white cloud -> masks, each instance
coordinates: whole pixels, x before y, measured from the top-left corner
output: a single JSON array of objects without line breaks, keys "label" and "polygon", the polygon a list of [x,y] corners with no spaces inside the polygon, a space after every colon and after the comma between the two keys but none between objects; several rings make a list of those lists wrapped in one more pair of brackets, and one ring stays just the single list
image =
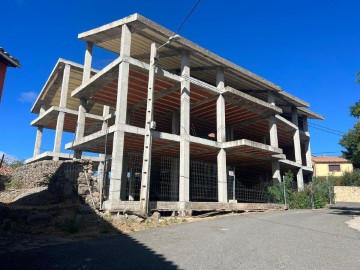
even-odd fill
[{"label": "white cloud", "polygon": [[30,92],[24,92],[20,93],[20,96],[19,101],[23,103],[32,103],[36,100],[37,96],[37,93],[33,91],[28,91]]}]

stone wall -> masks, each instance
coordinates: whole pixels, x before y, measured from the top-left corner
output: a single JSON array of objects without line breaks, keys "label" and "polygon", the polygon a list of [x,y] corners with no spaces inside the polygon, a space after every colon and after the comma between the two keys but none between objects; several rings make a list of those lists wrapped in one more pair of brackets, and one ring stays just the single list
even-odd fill
[{"label": "stone wall", "polygon": [[[47,187],[47,191],[52,197],[57,202],[76,197],[78,194],[85,201],[92,204],[93,199],[95,204],[98,204],[99,200],[99,186],[96,177],[92,175],[93,171],[92,170],[93,164],[89,161],[78,160],[60,161],[50,161],[46,160],[24,165],[16,169],[12,176],[13,181],[17,181],[21,183],[21,188],[29,189],[39,187]],[[88,184],[90,185],[92,196],[92,200],[89,196],[90,192]],[[88,177],[88,181],[85,175],[85,171]]]},{"label": "stone wall", "polygon": [[338,202],[360,202],[360,187],[350,186],[335,186],[334,189],[335,197],[335,201]]}]

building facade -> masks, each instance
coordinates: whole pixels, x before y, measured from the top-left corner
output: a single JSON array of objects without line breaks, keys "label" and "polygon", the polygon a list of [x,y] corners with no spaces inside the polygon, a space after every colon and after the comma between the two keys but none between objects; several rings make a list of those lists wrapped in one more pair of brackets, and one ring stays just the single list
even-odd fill
[{"label": "building facade", "polygon": [[324,156],[318,157],[314,156],[312,157],[313,165],[314,176],[319,177],[335,176],[336,177],[342,176],[344,172],[349,171],[349,172],[353,171],[353,164],[349,160],[342,158],[338,157]]},{"label": "building facade", "polygon": [[22,66],[21,65],[18,59],[17,59],[11,55],[2,48],[0,46],[0,100],[1,102],[2,95],[6,72],[8,67],[15,67],[19,68]]},{"label": "building facade", "polygon": [[[305,182],[312,178],[312,168],[308,119],[324,119],[321,115],[310,111],[308,103],[286,92],[276,85],[234,64],[183,38],[177,38],[174,33],[138,14],[127,17],[78,35],[86,44],[85,57],[80,84],[67,92],[79,109],[72,114],[77,117],[76,126],[73,118],[71,131],[76,135],[74,141],[66,144],[66,148],[72,150],[76,158],[81,158],[83,152],[100,153],[99,173],[104,197],[103,209],[111,211],[132,211],[147,214],[150,210],[177,211],[182,214],[203,210],[240,209],[270,202],[266,190],[269,185],[280,182],[283,174],[290,170],[295,175],[298,189],[302,189]],[[93,52],[94,45],[111,52],[118,56],[102,70],[92,72]],[[47,100],[40,100],[36,108],[46,105]],[[42,125],[49,123],[45,119]]]}]

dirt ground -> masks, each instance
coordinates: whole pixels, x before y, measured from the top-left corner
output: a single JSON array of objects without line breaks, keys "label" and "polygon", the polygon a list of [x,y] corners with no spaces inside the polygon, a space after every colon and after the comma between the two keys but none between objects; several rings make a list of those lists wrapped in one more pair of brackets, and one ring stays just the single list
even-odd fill
[{"label": "dirt ground", "polygon": [[[0,215],[3,219],[0,223],[0,231],[5,232],[28,234],[57,237],[72,239],[87,239],[94,238],[121,233],[129,233],[146,229],[166,226],[215,218],[215,216],[207,215],[192,217],[166,216],[160,216],[160,213],[155,213],[150,217],[145,219],[135,215],[108,213],[96,210],[91,207],[79,199],[68,200],[62,203],[33,205],[21,204],[20,199],[43,192],[45,188],[34,188],[32,189],[11,189],[0,191]],[[220,213],[223,214],[232,214],[230,213]]]}]

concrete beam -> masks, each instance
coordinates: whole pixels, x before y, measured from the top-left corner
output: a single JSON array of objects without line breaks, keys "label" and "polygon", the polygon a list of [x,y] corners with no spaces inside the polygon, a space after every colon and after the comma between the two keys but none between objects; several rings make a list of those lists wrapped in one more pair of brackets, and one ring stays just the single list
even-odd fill
[{"label": "concrete beam", "polygon": [[93,96],[96,92],[100,90],[102,86],[113,80],[117,71],[118,71],[119,65],[123,60],[124,56],[120,56],[112,62],[99,72],[74,90],[72,91],[71,96],[75,98],[89,98]]},{"label": "concrete beam", "polygon": [[191,75],[182,75],[181,77],[186,81],[199,87],[213,94],[220,94],[224,92],[224,90],[221,90],[216,87],[212,85],[197,79],[192,77],[189,76]]},{"label": "concrete beam", "polygon": [[[149,70],[149,64],[146,63],[133,58],[128,56],[124,56],[122,60],[128,63],[132,66],[143,70]],[[155,74],[158,76],[163,77],[176,81],[181,82],[181,77],[175,74],[173,74],[159,67],[156,67],[155,70]]]},{"label": "concrete beam", "polygon": [[[58,157],[59,160],[68,160],[73,159],[73,154],[69,153],[56,153],[48,151],[46,151],[35,157],[25,160],[25,164],[27,164],[43,160],[52,160],[55,158],[53,157]],[[94,162],[98,162],[102,161],[97,157],[89,156],[85,156],[84,155],[83,160],[90,160]]]},{"label": "concrete beam", "polygon": [[245,139],[240,139],[242,140],[238,140],[229,142],[224,142],[222,143],[222,147],[230,150],[231,148],[235,148],[241,146],[248,146],[262,150],[272,152],[275,154],[282,154],[283,152],[283,150],[277,147],[275,147],[260,143]]},{"label": "concrete beam", "polygon": [[[273,114],[282,113],[282,109],[276,106],[275,103],[271,104],[270,102],[266,102],[255,97],[249,95],[231,87],[227,86],[225,89],[224,95],[226,102],[234,104],[242,108],[246,108],[247,110],[252,111],[258,113],[264,114],[264,111],[267,111],[268,114]],[[236,100],[237,97],[240,101]]]},{"label": "concrete beam", "polygon": [[[65,114],[69,114],[73,115],[78,116],[78,111],[69,109],[67,108],[63,108],[55,106],[52,106],[41,115],[35,119],[31,122],[31,126],[36,126],[40,125],[45,126],[49,120],[47,120],[48,116],[50,121],[50,118],[53,119],[53,114],[56,114],[57,116],[57,112],[64,112]],[[88,118],[90,118],[99,121],[104,121],[104,118],[101,116],[96,115],[88,113],[85,113],[85,117]]]}]

